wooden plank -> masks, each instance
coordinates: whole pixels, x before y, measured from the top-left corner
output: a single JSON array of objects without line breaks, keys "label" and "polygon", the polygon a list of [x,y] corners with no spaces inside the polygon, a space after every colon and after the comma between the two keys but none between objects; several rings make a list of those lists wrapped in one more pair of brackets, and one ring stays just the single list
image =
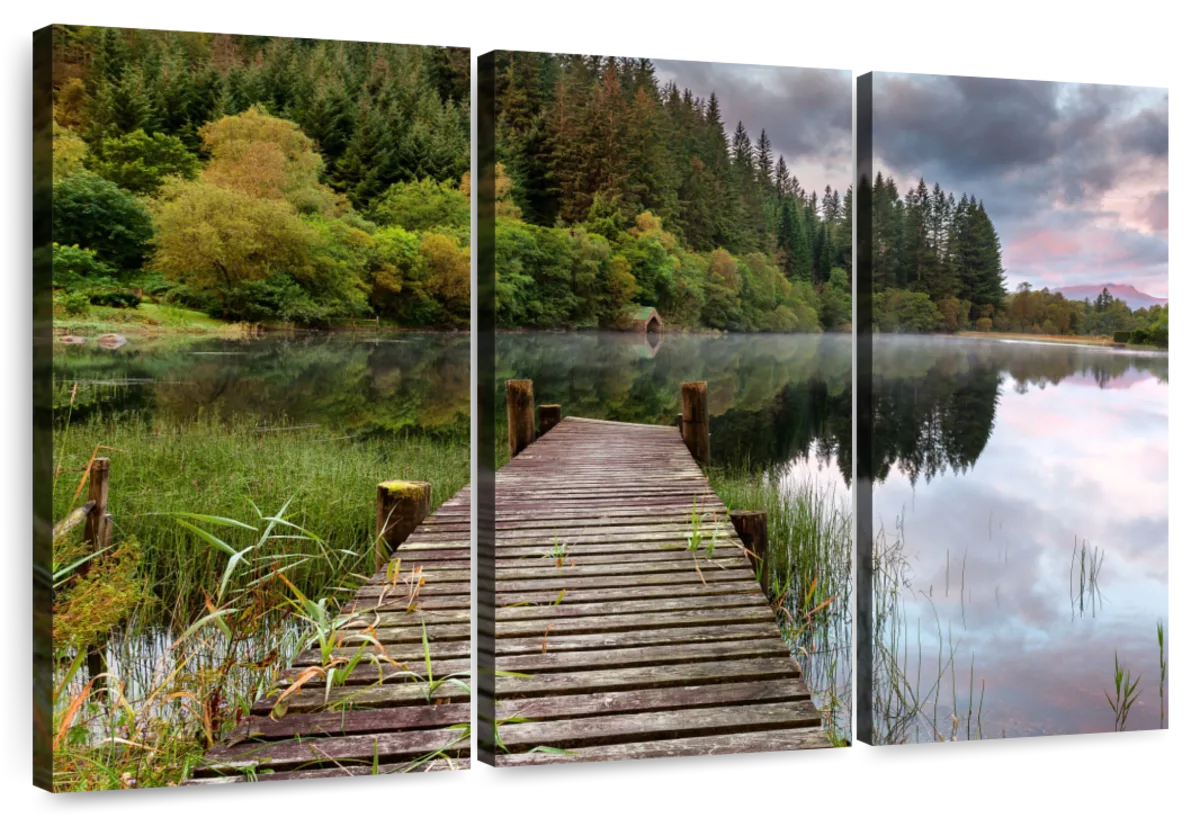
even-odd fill
[{"label": "wooden plank", "polygon": [[568,749],[606,744],[686,738],[696,736],[712,737],[720,734],[813,727],[812,706],[805,702],[778,702],[763,704],[733,705],[723,707],[676,710],[659,710],[629,714],[590,716],[571,719],[501,725],[498,729],[502,743],[513,753],[526,752],[540,746]]},{"label": "wooden plank", "polygon": [[747,681],[796,678],[798,669],[791,658],[760,658],[758,659],[708,662],[638,668],[558,673],[545,673],[526,678],[500,677],[496,679],[496,695],[502,699],[523,696],[540,696],[642,689],[735,681]]},{"label": "wooden plank", "polygon": [[[611,715],[640,712],[734,704],[767,703],[808,700],[808,695],[789,680],[717,684],[656,689],[582,694],[526,699],[511,699],[498,703],[497,721],[515,718],[536,719],[560,718],[601,713]],[[814,724],[820,724],[820,716],[813,710],[816,717]]]},{"label": "wooden plank", "polygon": [[252,716],[232,731],[227,737],[226,743],[262,740],[359,734],[449,726],[470,721],[470,704],[445,704],[431,707],[399,707],[360,711],[347,711],[335,713],[291,713],[278,720],[260,716]]},{"label": "wooden plank", "polygon": [[424,761],[372,766],[342,763],[336,766],[292,771],[283,773],[256,773],[252,776],[226,775],[209,778],[192,778],[184,786],[206,786],[271,781],[320,779],[393,774],[397,773],[465,770],[470,768],[469,747],[455,750],[456,757],[444,758],[439,757]]},{"label": "wooden plank", "polygon": [[231,747],[215,747],[204,760],[205,768],[217,772],[236,772],[247,768],[266,767],[280,771],[317,764],[358,764],[389,763],[415,759],[434,752],[451,752],[468,749],[461,729],[442,728],[397,733],[387,732],[346,737],[289,739],[259,743],[249,742]]},{"label": "wooden plank", "polygon": [[587,761],[606,761],[739,753],[817,749],[831,746],[828,738],[820,727],[705,736],[595,746],[578,748],[567,754],[533,753],[502,754],[496,757],[496,766],[520,766]]},{"label": "wooden plank", "polygon": [[789,654],[785,646],[776,640],[759,639],[703,643],[691,643],[644,647],[626,647],[604,650],[574,651],[548,651],[544,653],[509,655],[498,658],[496,666],[504,671],[534,674],[549,672],[585,671],[617,668],[656,667],[705,661],[728,661],[738,659],[771,657],[788,658]]}]

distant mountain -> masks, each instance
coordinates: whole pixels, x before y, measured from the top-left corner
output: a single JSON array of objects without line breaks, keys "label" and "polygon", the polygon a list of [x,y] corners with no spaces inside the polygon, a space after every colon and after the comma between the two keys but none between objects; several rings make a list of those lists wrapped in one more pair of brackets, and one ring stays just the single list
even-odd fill
[{"label": "distant mountain", "polygon": [[1109,283],[1105,284],[1097,284],[1079,285],[1057,288],[1054,292],[1062,294],[1070,300],[1095,300],[1105,287],[1113,297],[1124,301],[1132,309],[1168,304],[1168,299],[1155,297],[1142,292],[1131,286],[1123,284]]}]

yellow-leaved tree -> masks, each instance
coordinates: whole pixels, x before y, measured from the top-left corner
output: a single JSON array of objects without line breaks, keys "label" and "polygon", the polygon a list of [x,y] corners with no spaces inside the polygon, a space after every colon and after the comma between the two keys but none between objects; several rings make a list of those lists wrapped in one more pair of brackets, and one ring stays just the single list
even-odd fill
[{"label": "yellow-leaved tree", "polygon": [[302,268],[315,237],[312,228],[296,215],[294,208],[287,201],[257,197],[244,191],[203,181],[185,182],[176,180],[167,182],[152,211],[157,228],[155,266],[169,278],[182,281],[198,289],[215,292],[222,301],[225,293],[243,282],[267,278],[275,271]]},{"label": "yellow-leaved tree", "polygon": [[346,200],[318,181],[324,164],[314,141],[305,134],[296,123],[269,115],[257,105],[242,113],[221,118],[202,127],[199,131],[211,158],[202,175],[203,181],[249,194],[258,198],[281,199],[289,201],[301,211],[331,216],[339,215],[349,209]]},{"label": "yellow-leaved tree", "polygon": [[419,251],[424,266],[428,274],[427,283],[429,291],[441,301],[448,318],[462,320],[469,317],[470,293],[470,248],[460,248],[457,241],[451,236],[435,233],[427,233],[422,236]]}]

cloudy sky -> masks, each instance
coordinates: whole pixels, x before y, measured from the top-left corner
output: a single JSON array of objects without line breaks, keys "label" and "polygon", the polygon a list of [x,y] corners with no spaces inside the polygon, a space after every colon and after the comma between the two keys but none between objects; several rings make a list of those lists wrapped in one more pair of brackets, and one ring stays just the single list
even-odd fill
[{"label": "cloudy sky", "polygon": [[923,176],[931,187],[935,181],[957,195],[965,191],[983,200],[1000,233],[1010,290],[1024,280],[1036,288],[1111,282],[1130,284],[1151,295],[1168,297],[1168,97],[1165,89],[903,74],[876,74],[874,86],[874,145],[876,160],[885,175],[892,174],[903,192]]}]

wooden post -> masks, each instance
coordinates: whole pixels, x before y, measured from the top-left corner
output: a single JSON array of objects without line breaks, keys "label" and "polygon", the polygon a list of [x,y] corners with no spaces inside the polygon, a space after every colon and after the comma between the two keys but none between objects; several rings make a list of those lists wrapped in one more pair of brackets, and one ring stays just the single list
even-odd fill
[{"label": "wooden post", "polygon": [[110,460],[104,456],[92,459],[89,474],[89,491],[88,500],[92,505],[85,522],[84,541],[102,549],[111,542],[111,533],[106,530],[111,517],[107,510],[107,501],[109,486]]},{"label": "wooden post", "polygon": [[[91,461],[88,480],[89,484],[88,504],[90,508],[85,521],[84,539],[93,549],[103,549],[111,545],[112,537],[112,516],[107,509],[107,501],[109,489],[110,459],[105,457],[97,457]],[[90,679],[96,679],[107,673],[106,642],[87,647],[86,664]],[[81,572],[85,574],[90,565],[84,566]]]},{"label": "wooden post", "polygon": [[543,436],[558,424],[561,419],[561,405],[540,405],[538,408],[538,422],[539,436]]},{"label": "wooden post", "polygon": [[533,382],[529,380],[507,380],[506,387],[508,437],[510,456],[514,457],[534,441],[534,415]]},{"label": "wooden post", "polygon": [[769,588],[768,533],[766,512],[761,510],[735,510],[730,512],[730,520],[744,545],[754,556],[751,560],[760,578],[760,582],[764,595],[771,601]]},{"label": "wooden post", "polygon": [[[108,671],[106,652],[106,645],[101,645],[87,648],[86,663],[89,679],[97,679]],[[110,688],[106,681],[101,683],[104,688]]]},{"label": "wooden post", "polygon": [[683,429],[683,417],[682,413],[678,413],[675,417],[674,424],[679,431],[682,437]]},{"label": "wooden post", "polygon": [[427,482],[397,480],[380,483],[377,488],[377,515],[375,561],[375,569],[379,570],[397,546],[404,542],[429,514],[431,506],[431,485]]},{"label": "wooden post", "polygon": [[682,403],[682,434],[684,441],[695,460],[704,466],[710,462],[707,399],[707,383],[703,381],[681,383]]}]

